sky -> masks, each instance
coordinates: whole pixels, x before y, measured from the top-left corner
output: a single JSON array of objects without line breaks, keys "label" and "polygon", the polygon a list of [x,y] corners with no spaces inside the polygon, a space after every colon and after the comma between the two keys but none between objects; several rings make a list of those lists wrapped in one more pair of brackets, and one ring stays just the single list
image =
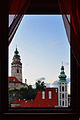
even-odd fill
[{"label": "sky", "polygon": [[67,78],[70,78],[70,48],[67,37],[63,22],[62,17],[61,15],[25,15],[22,20],[20,25],[9,47],[9,76],[11,76],[11,64],[15,49],[17,44],[17,48],[21,57],[22,67],[22,75],[23,83],[27,78],[27,84],[29,84],[34,85],[37,80],[41,80],[43,79],[45,83],[50,84],[55,83],[53,82],[60,79],[58,78],[61,69],[62,61],[64,66],[66,75],[67,75]]}]

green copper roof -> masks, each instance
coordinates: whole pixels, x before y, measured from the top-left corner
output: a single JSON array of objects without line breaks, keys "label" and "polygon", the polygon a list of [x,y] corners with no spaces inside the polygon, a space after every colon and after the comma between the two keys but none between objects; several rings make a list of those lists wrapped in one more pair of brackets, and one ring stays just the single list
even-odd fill
[{"label": "green copper roof", "polygon": [[66,78],[67,76],[66,77],[65,73],[61,73],[59,76],[59,78]]},{"label": "green copper roof", "polygon": [[69,83],[65,80],[59,80],[58,83]]},{"label": "green copper roof", "polygon": [[61,69],[62,70],[64,70],[64,66],[62,64]]},{"label": "green copper roof", "polygon": [[67,75],[66,77],[64,70],[64,66],[62,64],[61,68],[61,71],[59,77],[59,83],[67,83],[66,79]]}]

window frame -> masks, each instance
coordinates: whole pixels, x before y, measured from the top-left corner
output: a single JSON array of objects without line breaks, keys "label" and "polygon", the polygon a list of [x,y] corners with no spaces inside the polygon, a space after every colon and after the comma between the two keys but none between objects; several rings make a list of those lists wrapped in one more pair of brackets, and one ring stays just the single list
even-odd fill
[{"label": "window frame", "polygon": [[[1,26],[0,27],[0,34],[1,32],[0,37],[1,41],[0,48],[0,118],[3,117],[4,117],[5,120],[7,116],[8,119],[14,118],[16,114],[18,116],[16,117],[24,116],[24,118],[25,120],[28,114],[29,116],[27,117],[31,118],[34,116],[31,117],[31,113],[33,115],[33,113],[36,119],[37,114],[45,114],[45,113],[53,115],[53,117],[57,119],[58,120],[61,118],[61,120],[68,119],[68,118],[72,120],[72,116],[74,115],[74,118],[79,118],[80,112],[79,113],[80,105],[80,96],[79,98],[80,94],[80,86],[79,88],[80,84],[79,78],[80,72],[80,68],[77,64],[77,62],[74,57],[71,49],[71,107],[67,109],[68,108],[63,109],[65,108],[57,109],[48,109],[50,108],[44,109],[38,109],[37,111],[35,110],[28,109],[27,112],[29,113],[25,113],[25,117],[24,115],[25,109],[23,110],[24,109],[18,110],[19,109],[14,110],[16,109],[9,110],[8,105],[8,43],[7,39],[8,33],[7,29],[8,23],[8,15],[6,3],[4,9],[2,16],[1,14],[1,18],[3,19],[0,19]],[[30,4],[29,10],[28,8],[27,14],[35,14],[33,13],[38,14],[36,13],[41,14],[60,14],[60,11],[58,7],[55,7],[55,2],[53,2],[54,5],[53,10],[51,6],[48,6],[47,10],[46,11],[43,6],[43,9],[38,8],[37,9],[36,4],[34,1],[34,5],[32,2],[32,7]],[[74,39],[72,35],[72,31],[71,34],[71,39]],[[45,116],[42,117],[45,119]],[[30,116],[29,114],[30,111]],[[76,98],[75,96],[76,94]],[[58,114],[58,118],[57,116]],[[4,4],[3,5],[4,7]],[[23,120],[23,117],[22,118]]]}]

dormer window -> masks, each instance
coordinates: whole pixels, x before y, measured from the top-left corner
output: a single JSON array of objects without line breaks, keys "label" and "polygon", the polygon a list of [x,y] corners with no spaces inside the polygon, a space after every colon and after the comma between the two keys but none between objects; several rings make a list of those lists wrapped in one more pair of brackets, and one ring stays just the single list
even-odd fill
[{"label": "dormer window", "polygon": [[45,99],[45,91],[42,91],[42,99]]},{"label": "dormer window", "polygon": [[52,97],[51,91],[49,91],[49,99],[53,98]]}]

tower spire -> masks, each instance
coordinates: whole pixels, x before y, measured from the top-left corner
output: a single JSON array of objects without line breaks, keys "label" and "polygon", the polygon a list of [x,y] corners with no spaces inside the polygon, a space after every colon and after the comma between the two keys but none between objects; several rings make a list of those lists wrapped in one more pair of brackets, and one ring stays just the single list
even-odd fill
[{"label": "tower spire", "polygon": [[17,49],[17,44],[16,46],[16,50],[14,52],[13,60],[11,64],[11,76],[13,76],[17,78],[18,80],[22,81],[22,65],[19,53]]},{"label": "tower spire", "polygon": [[16,43],[16,47],[17,49],[17,45]]}]

